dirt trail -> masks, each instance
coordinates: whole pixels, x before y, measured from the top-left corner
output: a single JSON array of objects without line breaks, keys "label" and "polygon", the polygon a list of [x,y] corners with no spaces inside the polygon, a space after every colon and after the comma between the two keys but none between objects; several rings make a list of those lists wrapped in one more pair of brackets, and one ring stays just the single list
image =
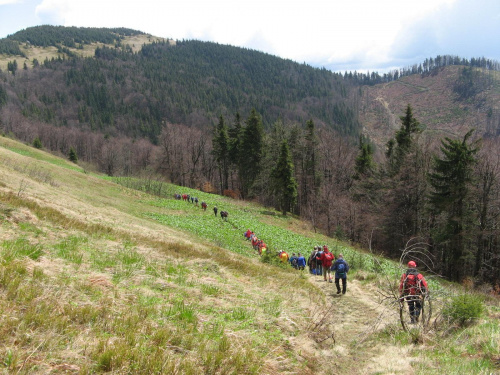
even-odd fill
[{"label": "dirt trail", "polygon": [[334,365],[331,374],[413,374],[414,370],[411,365],[411,358],[409,354],[410,347],[396,346],[389,346],[375,337],[376,333],[382,330],[388,325],[398,324],[399,320],[398,311],[379,301],[378,294],[374,288],[365,286],[358,280],[348,279],[346,295],[337,295],[335,283],[324,282],[321,276],[310,275],[310,280],[324,291],[327,299],[332,301],[333,320],[335,336],[335,343],[332,347],[330,355]]},{"label": "dirt trail", "polygon": [[389,119],[391,129],[397,129],[398,127],[396,120],[396,117],[392,112],[389,107],[389,103],[382,97],[380,96],[376,98],[375,101],[378,101],[384,108]]}]

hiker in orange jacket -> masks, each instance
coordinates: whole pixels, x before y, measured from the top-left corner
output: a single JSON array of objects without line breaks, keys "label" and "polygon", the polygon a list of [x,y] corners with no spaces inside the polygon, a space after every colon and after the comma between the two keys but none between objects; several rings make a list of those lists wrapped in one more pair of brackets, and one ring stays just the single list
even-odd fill
[{"label": "hiker in orange jacket", "polygon": [[279,256],[280,259],[282,263],[287,263],[289,258],[289,256],[286,251],[282,251],[284,250],[280,251]]}]

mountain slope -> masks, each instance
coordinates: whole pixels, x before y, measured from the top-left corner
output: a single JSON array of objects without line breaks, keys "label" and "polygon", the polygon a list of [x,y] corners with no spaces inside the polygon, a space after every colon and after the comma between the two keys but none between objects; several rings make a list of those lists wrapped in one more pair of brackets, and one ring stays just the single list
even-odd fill
[{"label": "mountain slope", "polygon": [[[104,29],[60,28],[45,26],[38,30],[28,29],[10,36],[0,44],[1,59],[9,71],[15,73],[14,77],[7,76],[6,87],[13,110],[21,111],[24,116],[53,124],[98,130],[106,133],[148,138],[155,142],[166,122],[183,124],[205,128],[215,123],[220,115],[233,119],[237,112],[245,116],[254,107],[263,117],[267,127],[279,118],[303,124],[312,117],[319,124],[332,128],[344,135],[356,136],[359,128],[353,105],[350,86],[337,74],[248,49],[197,41],[174,41],[151,37],[129,29]],[[26,54],[27,60],[12,55],[12,43],[20,44],[20,53]],[[12,67],[12,59],[17,59],[16,68]],[[139,51],[137,41],[142,41]]]},{"label": "mountain slope", "polygon": [[414,115],[425,129],[424,134],[432,138],[437,139],[447,136],[461,136],[472,128],[476,129],[479,136],[489,137],[498,135],[500,122],[500,72],[491,70],[473,68],[473,78],[467,83],[467,87],[473,91],[471,95],[463,96],[460,91],[460,83],[464,73],[469,68],[453,65],[435,69],[429,74],[415,74],[403,77],[398,80],[387,83],[363,87],[363,97],[360,115],[360,121],[363,125],[363,132],[370,137],[381,150],[387,141],[392,138],[401,125],[399,118],[409,103],[414,110]]},{"label": "mountain slope", "polygon": [[[193,204],[169,198],[159,199],[88,174],[78,166],[2,136],[0,143],[0,215],[2,220],[0,258],[0,350],[1,366],[8,372],[31,373],[121,373],[125,372],[144,373],[333,374],[348,373],[357,374],[426,373],[442,373],[441,365],[450,354],[420,360],[426,352],[425,346],[415,347],[400,330],[397,306],[390,301],[377,298],[380,292],[390,290],[397,282],[400,270],[392,263],[352,249],[344,244],[311,232],[306,224],[255,205],[175,186],[164,186],[168,198],[175,192],[189,193],[230,212],[229,221],[225,222]],[[308,253],[313,244],[326,244],[337,253],[343,251],[351,266],[347,296],[337,297],[332,284],[323,282],[321,277],[262,262],[241,234],[249,226],[268,243],[271,252],[280,248]],[[454,373],[457,364],[469,373],[491,369],[498,343],[488,348],[492,360],[479,363],[473,358],[461,358],[459,349],[454,367],[447,363],[445,372]],[[500,336],[498,321],[484,321],[492,340]],[[429,345],[440,348],[431,333],[417,335]],[[434,293],[438,296],[441,287],[430,279]]]}]

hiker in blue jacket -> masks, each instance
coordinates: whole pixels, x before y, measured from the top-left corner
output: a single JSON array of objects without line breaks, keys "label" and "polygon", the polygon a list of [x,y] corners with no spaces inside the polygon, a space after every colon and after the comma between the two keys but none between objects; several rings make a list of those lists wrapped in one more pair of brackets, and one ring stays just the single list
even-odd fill
[{"label": "hiker in blue jacket", "polygon": [[304,270],[306,265],[306,260],[304,256],[299,253],[298,252],[297,263],[297,268],[300,270]]},{"label": "hiker in blue jacket", "polygon": [[332,267],[332,271],[335,271],[335,282],[337,290],[337,294],[340,294],[341,292],[339,281],[341,278],[342,280],[342,294],[346,294],[347,278],[347,274],[349,270],[349,266],[345,260],[343,258],[343,254],[338,254],[338,258],[335,262]]}]

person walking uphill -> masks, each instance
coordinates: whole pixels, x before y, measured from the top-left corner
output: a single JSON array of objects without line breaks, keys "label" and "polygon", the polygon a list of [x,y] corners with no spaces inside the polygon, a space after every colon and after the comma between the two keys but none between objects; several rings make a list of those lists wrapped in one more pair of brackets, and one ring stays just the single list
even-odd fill
[{"label": "person walking uphill", "polygon": [[346,294],[347,280],[347,274],[349,270],[349,266],[347,262],[343,259],[343,254],[339,254],[337,259],[332,267],[332,271],[335,271],[335,283],[337,290],[337,294],[341,293],[340,283],[340,279],[342,279],[342,294]]},{"label": "person walking uphill", "polygon": [[306,260],[304,256],[300,253],[298,253],[297,262],[297,268],[300,270],[304,270],[306,265]]},{"label": "person walking uphill", "polygon": [[[330,268],[331,270],[333,260],[335,259],[334,255],[331,253],[326,245],[324,245],[322,255],[321,253],[320,257],[322,268],[322,272],[324,279],[324,281],[327,281],[332,282],[331,273]],[[328,280],[327,278],[328,275]]]},{"label": "person walking uphill", "polygon": [[428,286],[424,276],[417,271],[417,264],[413,261],[408,261],[408,268],[401,278],[399,288],[400,298],[404,298],[407,302],[411,319],[411,323],[413,324],[418,322],[422,306],[421,302],[423,298],[428,292]]}]

